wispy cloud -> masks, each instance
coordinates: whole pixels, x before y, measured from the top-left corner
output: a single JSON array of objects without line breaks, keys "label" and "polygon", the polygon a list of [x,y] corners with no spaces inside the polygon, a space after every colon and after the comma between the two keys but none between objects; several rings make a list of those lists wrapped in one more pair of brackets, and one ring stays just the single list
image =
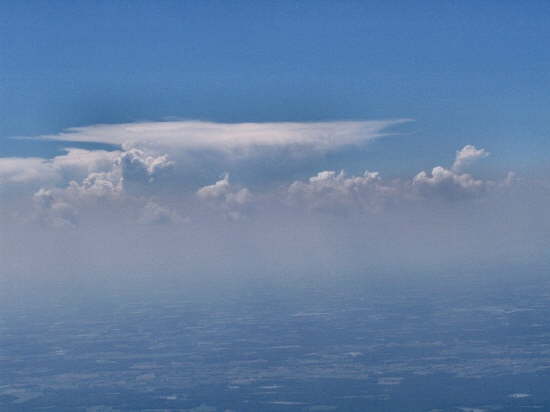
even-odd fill
[{"label": "wispy cloud", "polygon": [[346,145],[364,143],[380,137],[389,132],[387,128],[411,121],[410,119],[392,119],[388,120],[364,121],[300,122],[260,123],[222,123],[184,120],[179,121],[144,122],[120,124],[104,124],[82,127],[70,128],[58,134],[42,135],[37,139],[104,143],[118,145],[125,148],[138,147],[168,147],[181,150],[204,149],[218,151],[245,151],[252,148],[273,147],[290,147],[295,146],[329,150]]}]

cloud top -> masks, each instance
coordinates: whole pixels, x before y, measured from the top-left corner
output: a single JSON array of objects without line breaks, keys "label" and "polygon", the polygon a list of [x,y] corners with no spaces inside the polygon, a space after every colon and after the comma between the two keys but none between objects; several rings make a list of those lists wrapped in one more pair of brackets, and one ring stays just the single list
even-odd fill
[{"label": "cloud top", "polygon": [[478,149],[472,145],[466,145],[460,150],[456,152],[455,160],[452,166],[452,170],[456,172],[460,172],[475,161],[488,157],[491,154],[482,148]]},{"label": "cloud top", "polygon": [[393,119],[391,120],[364,121],[298,122],[260,123],[221,123],[201,121],[177,121],[145,122],[121,124],[105,124],[70,128],[58,134],[38,136],[39,139],[85,142],[92,142],[119,145],[125,148],[138,147],[169,147],[181,150],[206,149],[217,151],[237,151],[253,148],[302,146],[327,150],[346,145],[364,143],[382,136],[389,127],[411,121],[407,119]]}]

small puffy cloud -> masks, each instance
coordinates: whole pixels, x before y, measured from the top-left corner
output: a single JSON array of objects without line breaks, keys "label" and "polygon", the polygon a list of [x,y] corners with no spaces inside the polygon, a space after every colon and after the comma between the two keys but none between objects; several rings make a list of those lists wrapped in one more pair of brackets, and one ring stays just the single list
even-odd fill
[{"label": "small puffy cloud", "polygon": [[492,185],[492,182],[474,178],[471,174],[461,173],[464,168],[475,161],[489,156],[489,153],[484,149],[478,149],[472,145],[467,145],[457,151],[454,163],[450,169],[440,166],[434,167],[431,172],[422,171],[414,177],[412,183],[414,188],[421,194],[425,196],[435,196],[450,199],[461,199],[476,196]]},{"label": "small puffy cloud", "polygon": [[467,145],[463,147],[463,148],[456,152],[455,160],[452,166],[452,170],[456,172],[462,171],[466,167],[476,161],[487,157],[491,154],[482,148],[478,149],[472,145]]},{"label": "small puffy cloud", "polygon": [[122,183],[122,179],[119,172],[116,169],[110,172],[92,173],[85,178],[80,184],[72,180],[66,190],[68,196],[69,195],[76,199],[84,198],[114,198],[120,196],[123,190]]},{"label": "small puffy cloud", "polygon": [[248,189],[235,187],[229,180],[229,175],[226,173],[223,178],[211,185],[204,186],[197,191],[198,198],[209,203],[216,208],[224,211],[227,217],[235,220],[243,217],[243,213],[246,209],[246,206],[252,201],[252,195]]},{"label": "small puffy cloud", "polygon": [[199,189],[197,192],[198,197],[205,200],[221,200],[226,203],[230,204],[241,205],[248,203],[251,199],[250,191],[246,188],[237,189],[230,183],[228,174],[225,174],[223,178],[212,185],[205,186]]},{"label": "small puffy cloud", "polygon": [[35,218],[56,227],[75,226],[82,210],[90,210],[95,208],[99,205],[105,205],[121,199],[123,194],[123,181],[120,168],[116,166],[118,162],[117,156],[108,168],[106,164],[97,168],[109,170],[102,172],[91,172],[80,181],[72,180],[65,186],[51,187],[43,187],[34,193],[33,197],[35,213]]},{"label": "small puffy cloud", "polygon": [[477,195],[483,191],[488,183],[477,179],[468,174],[461,174],[443,167],[437,166],[432,169],[431,174],[423,170],[415,176],[413,180],[413,186],[422,194],[428,196],[433,195],[451,199],[456,199],[465,198]]},{"label": "small puffy cloud", "polygon": [[151,183],[157,178],[170,172],[174,165],[174,162],[169,160],[167,155],[154,156],[146,154],[144,151],[137,149],[131,149],[122,153],[119,158],[120,165],[122,170],[122,174],[125,180],[130,181],[147,182]]},{"label": "small puffy cloud", "polygon": [[201,188],[197,191],[198,198],[207,199],[217,199],[226,195],[230,191],[230,187],[229,178],[228,174],[225,174],[223,178],[212,185],[205,186]]},{"label": "small puffy cloud", "polygon": [[291,202],[305,203],[309,208],[324,210],[331,210],[337,212],[343,212],[351,206],[361,210],[379,210],[386,198],[396,192],[395,188],[385,185],[382,181],[378,172],[365,171],[363,175],[357,176],[347,176],[345,172],[323,171],[312,177],[307,182],[297,181],[291,184],[288,190]]},{"label": "small puffy cloud", "polygon": [[103,172],[99,173],[93,172],[81,182],[71,181],[67,187],[63,188],[40,188],[33,196],[35,215],[36,219],[55,227],[59,227],[76,226],[81,211],[93,209],[99,205],[118,200],[121,198],[122,190],[122,181],[118,172]]}]

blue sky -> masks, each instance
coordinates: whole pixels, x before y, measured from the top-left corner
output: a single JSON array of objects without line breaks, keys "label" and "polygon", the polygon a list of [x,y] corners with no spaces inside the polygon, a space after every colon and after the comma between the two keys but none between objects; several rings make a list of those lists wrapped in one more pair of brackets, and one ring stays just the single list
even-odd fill
[{"label": "blue sky", "polygon": [[0,6],[0,90],[0,156],[51,156],[59,152],[60,144],[6,140],[11,136],[29,136],[55,133],[72,126],[164,119],[170,117],[228,122],[303,121],[353,119],[414,118],[415,123],[402,128],[403,136],[384,140],[355,162],[366,161],[385,171],[405,169],[403,159],[413,152],[406,165],[416,169],[446,156],[450,162],[455,148],[470,143],[489,148],[496,155],[487,163],[499,169],[509,165],[539,167],[544,163],[543,153],[549,150],[547,121],[550,99],[546,85],[550,84],[550,24],[550,4],[545,1],[465,1],[346,1],[216,2],[123,1],[73,2],[4,1]]}]

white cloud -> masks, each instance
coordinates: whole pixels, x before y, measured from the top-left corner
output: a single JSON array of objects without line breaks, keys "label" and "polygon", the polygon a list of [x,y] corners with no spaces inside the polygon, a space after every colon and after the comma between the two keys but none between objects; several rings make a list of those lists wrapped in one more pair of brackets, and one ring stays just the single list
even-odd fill
[{"label": "white cloud", "polygon": [[249,190],[245,188],[235,189],[229,180],[229,175],[226,173],[223,178],[212,185],[204,186],[197,191],[197,194],[200,198],[208,200],[222,200],[227,203],[241,205],[250,201],[251,197]]},{"label": "white cloud", "polygon": [[[378,173],[366,171],[362,176],[347,176],[344,171],[323,171],[312,177],[307,181],[297,181],[291,184],[288,190],[291,202],[297,203],[315,209],[341,213],[351,210],[364,211],[379,211],[391,201],[394,205],[398,200],[402,203],[415,199],[419,200],[418,194],[427,201],[432,198],[445,198],[449,200],[462,199],[478,195],[487,189],[495,187],[495,182],[476,178],[469,174],[458,171],[473,161],[489,156],[488,152],[483,149],[478,149],[472,145],[468,145],[456,152],[456,158],[452,168],[448,169],[441,166],[434,167],[431,172],[421,171],[411,181],[403,182],[398,180],[390,181],[383,181]],[[500,186],[512,184],[514,174],[508,176]]]},{"label": "white cloud", "polygon": [[[37,139],[46,139],[119,144],[123,150],[108,151],[67,148],[65,153],[52,159],[30,158],[0,158],[0,184],[3,191],[8,188],[33,193],[40,188],[64,187],[72,182],[81,182],[94,173],[111,173],[119,169],[124,190],[137,195],[147,190],[152,194],[164,190],[158,180],[172,177],[171,185],[177,185],[180,190],[195,192],[197,188],[223,170],[246,171],[240,175],[255,176],[255,168],[261,167],[264,174],[278,173],[281,159],[288,160],[289,156],[297,162],[296,156],[319,156],[323,151],[334,150],[346,145],[365,143],[384,135],[386,129],[407,120],[387,120],[383,121],[352,121],[293,123],[250,123],[228,124],[198,121],[147,122],[109,125],[96,125],[69,129],[56,135],[44,135]],[[245,190],[227,195],[226,202],[245,202],[250,194]]]},{"label": "white cloud", "polygon": [[66,179],[77,180],[93,172],[107,172],[111,170],[113,164],[120,155],[121,151],[88,150],[73,148],[66,148],[66,154],[58,156],[47,162],[53,168],[59,171]]},{"label": "white cloud", "polygon": [[384,130],[392,126],[409,121],[408,119],[397,119],[393,120],[367,121],[302,122],[256,123],[219,123],[200,121],[176,121],[148,122],[106,125],[100,125],[72,128],[56,135],[44,135],[38,138],[44,139],[115,144],[127,149],[135,147],[146,148],[169,147],[182,150],[204,149],[218,151],[244,151],[248,149],[264,147],[284,147],[301,146],[328,150],[346,145],[363,143],[384,135]]},{"label": "white cloud", "polygon": [[[174,162],[168,159],[167,155],[154,156],[137,149],[132,149],[125,152],[118,151],[88,150],[68,148],[65,154],[50,159],[36,158],[0,158],[0,185],[15,185],[35,191],[37,186],[50,187],[59,187],[81,181],[87,190],[97,189],[102,176],[105,177],[109,175],[108,179],[111,183],[121,185],[123,181],[144,184],[153,182],[157,179],[167,175],[171,172]],[[121,180],[119,182],[113,183],[113,179]],[[91,188],[93,179],[95,186]]]},{"label": "white cloud", "polygon": [[68,182],[72,180],[81,180],[93,172],[106,172],[112,169],[114,163],[120,155],[119,151],[88,150],[68,148],[65,154],[57,156],[51,159],[37,158],[0,158],[0,184],[23,185],[29,185],[31,188],[37,185],[45,185],[50,187]]},{"label": "white cloud", "polygon": [[425,196],[436,196],[451,199],[457,199],[471,197],[479,194],[489,187],[493,185],[493,182],[476,179],[472,175],[465,173],[460,173],[463,169],[475,161],[489,156],[489,153],[484,149],[478,149],[472,145],[467,145],[456,152],[455,161],[450,169],[440,166],[434,167],[430,172],[422,171],[413,178],[413,186],[421,194]]},{"label": "white cloud", "polygon": [[487,188],[487,182],[475,178],[468,174],[461,174],[440,166],[435,166],[430,173],[422,171],[415,176],[413,180],[413,186],[418,189],[421,194],[428,196],[435,195],[450,199],[456,199],[473,196],[478,194]]},{"label": "white cloud", "polygon": [[[200,213],[203,209],[236,221],[250,214],[253,208],[258,211],[273,210],[290,205],[339,214],[353,212],[379,212],[389,205],[405,204],[413,199],[429,201],[436,197],[454,200],[477,196],[488,189],[496,187],[505,188],[515,181],[513,175],[498,183],[477,178],[460,170],[473,161],[489,156],[487,152],[472,145],[467,145],[457,152],[452,168],[438,166],[429,171],[422,171],[410,180],[383,180],[377,172],[367,171],[360,175],[347,175],[345,171],[324,170],[306,180],[283,184],[284,193],[274,191],[267,175],[262,183],[263,187],[253,196],[248,188],[230,181],[228,173],[212,184],[197,188],[215,169],[223,167],[224,163],[216,163],[217,157],[204,156],[206,168],[198,169],[183,158],[175,158],[149,146],[109,152],[101,150],[66,149],[66,153],[49,160],[37,158],[0,158],[0,183],[27,187],[27,194],[35,193],[34,204],[37,214],[59,226],[64,220],[73,225],[84,210],[112,208],[115,213],[131,215],[123,207],[133,207],[134,218],[141,223],[161,223],[182,221],[181,217],[165,204],[186,206],[186,210]],[[255,140],[272,145],[305,142],[323,147],[338,127],[360,140],[356,131],[364,127],[371,132],[384,122],[344,122],[301,124],[296,123],[270,124],[275,130],[269,130],[268,124],[251,124],[229,125],[201,122],[161,122],[132,124],[137,129],[153,130],[157,127],[179,132],[192,130],[190,145],[199,145],[199,135],[206,139],[204,146],[223,147],[254,146]],[[243,164],[254,167],[263,166],[262,157],[251,162],[236,157],[231,162],[238,170]],[[114,133],[131,125],[113,125],[77,129],[90,133],[107,128]],[[222,130],[222,135],[218,140],[211,133]],[[201,157],[199,153],[189,152],[189,158]],[[283,135],[295,131],[300,138]],[[252,131],[266,133],[259,139]],[[175,134],[161,139],[177,140]],[[245,131],[244,136],[237,136],[237,131]],[[192,131],[203,127],[206,131]]]},{"label": "white cloud", "polygon": [[223,178],[211,185],[205,186],[201,188],[197,191],[197,196],[202,200],[206,201],[211,205],[216,208],[223,211],[230,219],[236,220],[242,218],[244,213],[252,199],[252,195],[248,189],[236,187],[232,185],[229,179],[229,175],[226,173]]},{"label": "white cloud", "polygon": [[80,183],[73,181],[70,182],[66,192],[76,198],[115,198],[121,195],[123,190],[122,179],[118,170],[114,170],[110,172],[94,172],[89,175]]},{"label": "white cloud", "polygon": [[170,171],[174,167],[174,162],[169,160],[167,155],[154,156],[146,154],[144,151],[134,148],[122,153],[118,160],[122,169],[122,174],[125,180],[144,182],[152,182],[158,177]]},{"label": "white cloud", "polygon": [[[109,210],[116,213],[128,208],[143,208],[138,219],[141,223],[160,223],[168,220],[178,221],[177,215],[144,197],[145,187],[170,170],[173,164],[165,155],[157,156],[147,155],[142,151],[135,149],[124,152],[91,151],[76,149],[68,149],[66,155],[58,156],[50,160],[32,163],[50,172],[49,179],[37,182],[44,185],[33,195],[35,214],[35,218],[56,227],[65,226],[74,226],[84,211],[94,213]],[[18,159],[18,168],[28,163],[25,159]]]},{"label": "white cloud", "polygon": [[112,203],[122,199],[123,195],[122,180],[119,169],[108,172],[92,172],[80,182],[71,181],[68,186],[61,188],[40,188],[33,196],[35,219],[56,227],[75,226],[78,222],[81,212],[97,209],[99,207],[118,208]]},{"label": "white cloud", "polygon": [[462,171],[466,167],[476,161],[487,157],[491,154],[482,148],[478,149],[472,145],[466,145],[460,150],[456,152],[455,160],[452,166],[452,170],[456,172]]},{"label": "white cloud", "polygon": [[374,211],[378,210],[389,196],[396,193],[396,189],[383,183],[378,172],[365,171],[363,175],[357,176],[347,176],[344,171],[337,172],[333,171],[323,171],[312,177],[307,182],[297,181],[291,184],[288,190],[291,202],[306,203],[310,208],[340,212],[351,206],[358,209]]},{"label": "white cloud", "polygon": [[58,179],[58,172],[48,163],[46,159],[40,158],[15,158],[0,158],[0,184],[4,185],[9,184],[24,184],[40,182],[50,182]]},{"label": "white cloud", "polygon": [[93,216],[107,216],[118,219],[128,219],[143,224],[155,224],[182,223],[186,221],[179,214],[167,207],[145,196],[129,193],[125,190],[122,170],[119,166],[108,172],[92,172],[80,182],[72,181],[65,187],[59,188],[41,188],[33,196],[35,214],[33,218],[55,227],[75,227],[82,218]]}]

